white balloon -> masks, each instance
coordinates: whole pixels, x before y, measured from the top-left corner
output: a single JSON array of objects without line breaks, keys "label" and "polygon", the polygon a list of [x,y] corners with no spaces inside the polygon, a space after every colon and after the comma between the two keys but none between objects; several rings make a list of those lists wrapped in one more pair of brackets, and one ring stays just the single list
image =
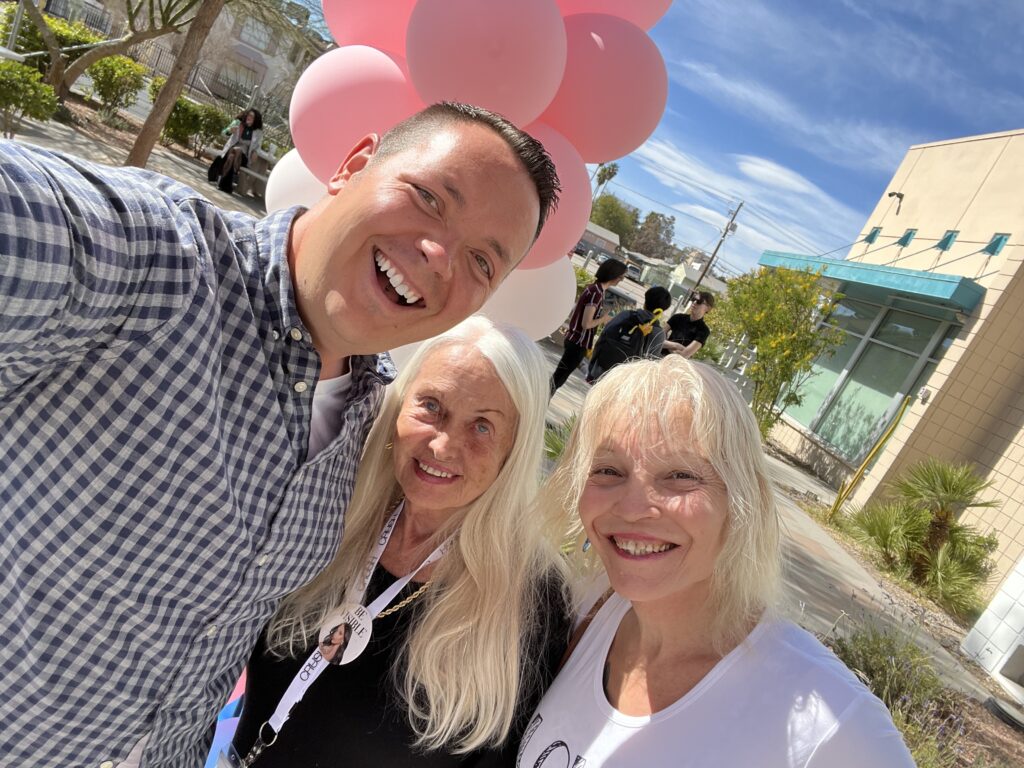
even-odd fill
[{"label": "white balloon", "polygon": [[560,258],[545,267],[527,270],[514,270],[482,309],[482,313],[493,320],[515,326],[523,330],[534,340],[543,339],[558,329],[568,316],[574,305],[576,282],[570,259]]},{"label": "white balloon", "polygon": [[292,149],[284,155],[271,172],[267,182],[265,195],[267,214],[297,205],[311,207],[328,193],[326,185],[313,175],[304,164],[296,150]]},{"label": "white balloon", "polygon": [[[560,327],[572,310],[575,299],[576,282],[570,259],[561,257],[555,262],[544,267],[528,270],[515,270],[503,283],[495,294],[480,311],[492,320],[520,328],[535,341],[545,338]],[[390,354],[399,373],[407,365],[422,342],[414,342],[391,350]]]}]

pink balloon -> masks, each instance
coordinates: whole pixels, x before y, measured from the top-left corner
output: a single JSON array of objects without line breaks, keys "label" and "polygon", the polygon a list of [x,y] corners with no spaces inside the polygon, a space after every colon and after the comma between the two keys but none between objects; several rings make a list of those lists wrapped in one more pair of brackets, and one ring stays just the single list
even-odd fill
[{"label": "pink balloon", "polygon": [[563,135],[547,125],[535,123],[525,129],[542,143],[555,163],[561,186],[560,200],[556,211],[547,220],[539,237],[518,268],[530,270],[546,266],[565,256],[577,243],[585,230],[591,211],[591,193],[589,176],[585,165],[577,150]]},{"label": "pink balloon", "polygon": [[661,19],[671,6],[672,0],[556,0],[561,10],[563,16],[586,13],[599,13],[619,17],[634,24],[642,29],[649,30]]},{"label": "pink balloon", "polygon": [[334,39],[339,46],[356,45],[365,45],[405,57],[406,31],[415,0],[323,0],[322,5],[325,20]]},{"label": "pink balloon", "polygon": [[325,182],[332,177],[350,150],[368,133],[380,133],[423,108],[404,71],[404,61],[370,47],[355,45],[332,50],[316,59],[302,74],[294,89],[290,107],[290,124],[293,140],[303,162],[316,177]]},{"label": "pink balloon", "polygon": [[411,78],[420,96],[427,103],[448,99],[479,105],[500,113],[519,125],[529,124],[542,113],[559,87],[566,61],[566,37],[561,15],[554,0],[419,0],[412,13],[408,27],[406,52]]},{"label": "pink balloon", "polygon": [[641,145],[658,125],[667,101],[667,71],[663,60],[653,41],[638,27],[617,17],[601,14],[580,14],[565,18],[568,51],[565,73],[558,91],[540,120],[565,134],[576,147],[583,159],[589,163],[606,162],[625,156]]}]

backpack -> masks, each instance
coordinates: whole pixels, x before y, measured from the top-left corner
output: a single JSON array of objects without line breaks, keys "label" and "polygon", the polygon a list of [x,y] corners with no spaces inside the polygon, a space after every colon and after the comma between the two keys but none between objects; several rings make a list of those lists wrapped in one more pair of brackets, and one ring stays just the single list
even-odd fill
[{"label": "backpack", "polygon": [[619,313],[603,330],[594,348],[588,370],[587,381],[592,383],[613,367],[629,360],[643,357],[646,340],[656,322],[663,312],[659,309],[652,313],[642,308]]}]

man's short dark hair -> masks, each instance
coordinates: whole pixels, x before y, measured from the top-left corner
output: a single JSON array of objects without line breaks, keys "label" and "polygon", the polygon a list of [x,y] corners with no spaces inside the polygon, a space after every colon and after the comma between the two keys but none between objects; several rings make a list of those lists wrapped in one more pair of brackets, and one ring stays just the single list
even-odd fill
[{"label": "man's short dark hair", "polygon": [[713,293],[706,291],[699,291],[696,295],[701,303],[707,306],[708,309],[713,309],[715,304],[715,299]]},{"label": "man's short dark hair", "polygon": [[595,281],[599,283],[606,283],[616,279],[624,275],[627,270],[627,265],[621,261],[616,259],[608,259],[598,267],[595,276]]},{"label": "man's short dark hair", "polygon": [[672,300],[672,296],[668,289],[661,286],[654,286],[645,291],[644,304],[644,309],[652,313],[657,309],[666,310],[671,306]]},{"label": "man's short dark hair", "polygon": [[488,127],[504,140],[517,156],[533,182],[539,198],[539,219],[535,234],[536,239],[549,215],[556,209],[561,188],[554,163],[541,143],[500,115],[483,108],[462,103],[445,101],[434,104],[397,124],[383,134],[376,152],[376,157],[383,158],[401,151],[425,139],[436,128],[458,122],[467,123],[477,123]]}]

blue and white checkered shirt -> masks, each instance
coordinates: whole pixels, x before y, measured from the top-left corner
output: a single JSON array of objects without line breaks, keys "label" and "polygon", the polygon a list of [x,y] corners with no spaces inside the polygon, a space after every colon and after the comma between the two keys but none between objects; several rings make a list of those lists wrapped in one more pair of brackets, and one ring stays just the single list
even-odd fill
[{"label": "blue and white checkered shirt", "polygon": [[339,436],[311,461],[305,461],[319,360],[296,310],[286,256],[288,232],[298,208],[260,220],[219,210],[192,190],[151,172],[103,167],[16,144],[0,141],[0,629],[0,767],[63,768],[118,763],[147,734],[146,767],[201,766],[215,716],[245,664],[249,651],[283,595],[310,580],[335,553],[364,438],[394,371],[387,357],[352,358],[350,402]]}]

